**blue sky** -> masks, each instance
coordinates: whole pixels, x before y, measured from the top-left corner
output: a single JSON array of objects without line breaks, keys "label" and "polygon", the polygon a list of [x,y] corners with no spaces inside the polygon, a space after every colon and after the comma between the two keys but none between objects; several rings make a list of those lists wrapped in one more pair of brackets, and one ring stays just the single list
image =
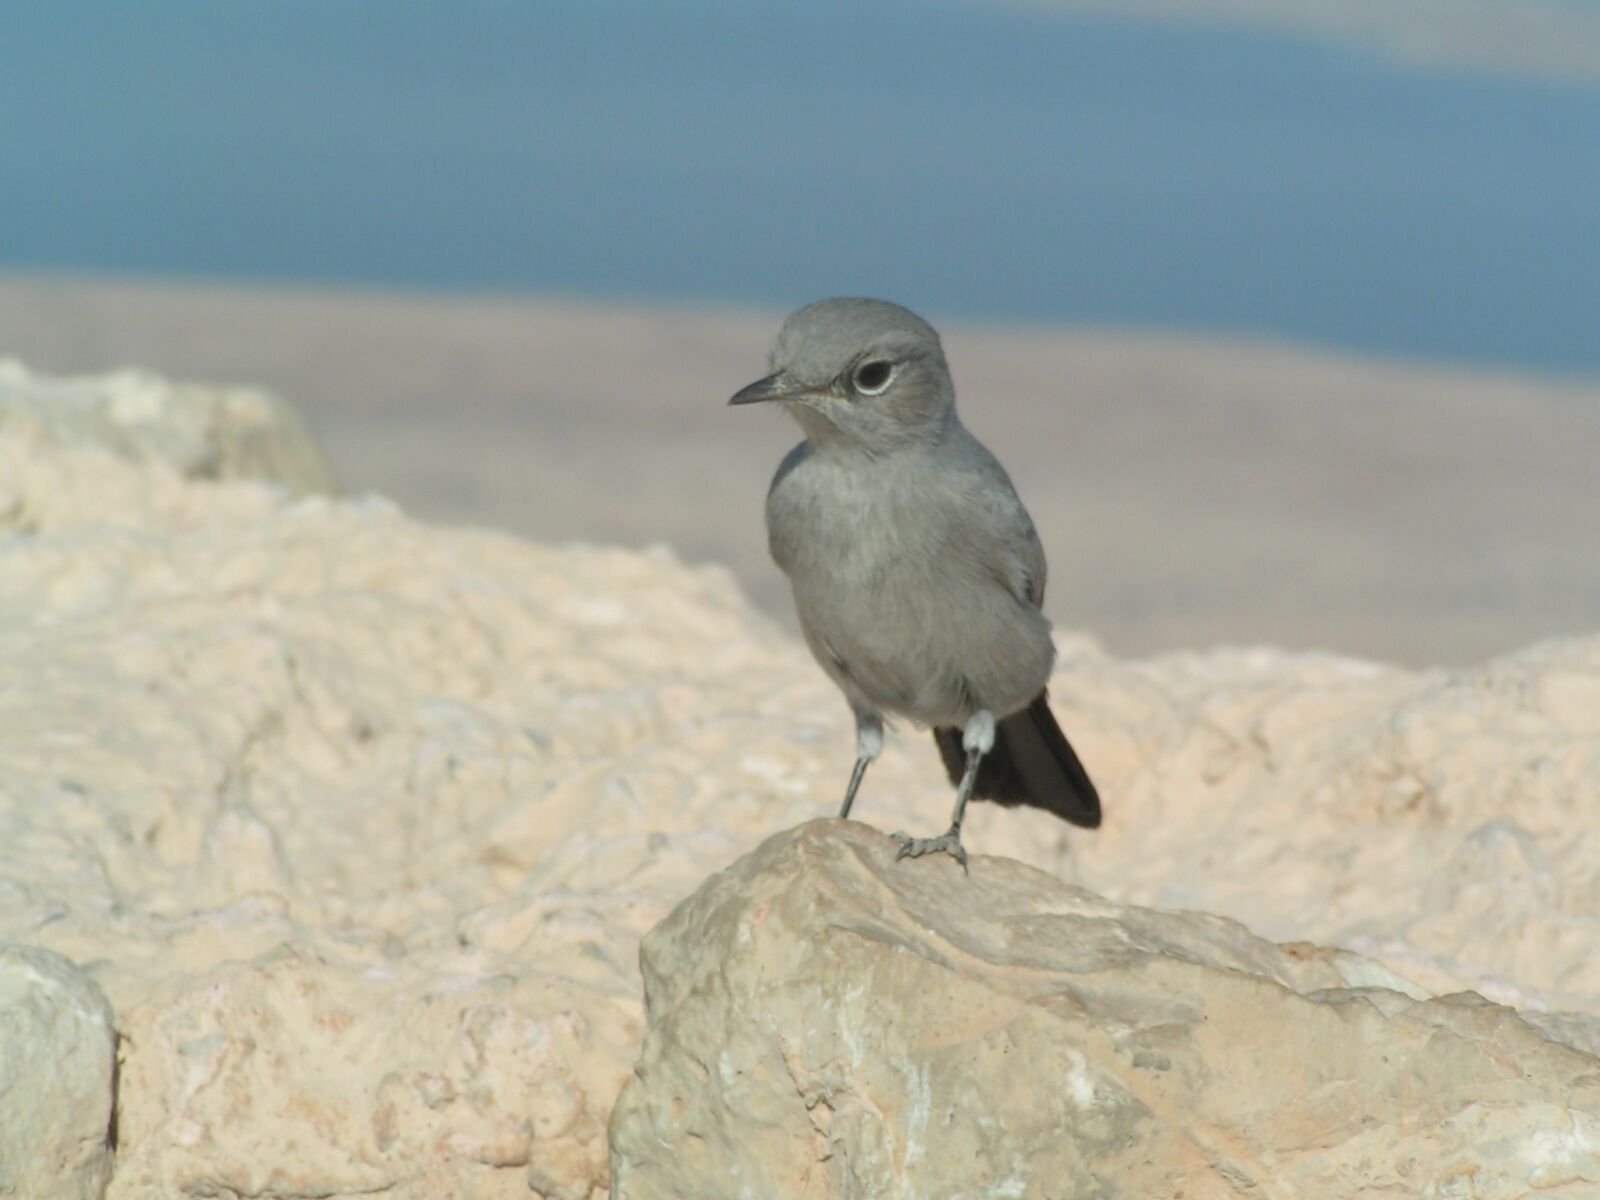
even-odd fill
[{"label": "blue sky", "polygon": [[834,292],[885,295],[942,316],[1160,327],[1284,338],[1381,353],[1571,373],[1600,372],[1600,86],[1455,70],[1424,70],[1346,45],[1236,27],[1140,23],[1093,14],[902,0],[633,3],[567,0],[148,0],[140,5],[33,0],[10,7],[0,49],[0,267],[430,288],[511,290],[784,307]]}]

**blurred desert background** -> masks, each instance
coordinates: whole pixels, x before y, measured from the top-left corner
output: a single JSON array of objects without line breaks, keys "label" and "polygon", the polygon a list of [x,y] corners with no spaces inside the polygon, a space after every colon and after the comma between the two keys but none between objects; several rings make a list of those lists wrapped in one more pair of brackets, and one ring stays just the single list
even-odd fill
[{"label": "blurred desert background", "polygon": [[[1122,656],[1223,643],[1330,649],[1416,665],[1465,663],[1547,636],[1585,632],[1600,623],[1600,385],[1507,372],[1420,366],[1241,340],[944,323],[965,419],[1006,463],[1043,536],[1052,572],[1047,611],[1061,628],[1085,631]],[[304,413],[348,492],[381,492],[422,518],[505,529],[539,540],[671,547],[689,563],[724,563],[769,614],[790,622],[786,583],[767,558],[761,508],[769,475],[797,432],[782,414],[724,409],[725,397],[756,375],[783,312],[677,307],[10,277],[0,281],[0,323],[11,351],[37,370],[70,374],[136,363],[182,380],[258,383],[277,392]]]}]

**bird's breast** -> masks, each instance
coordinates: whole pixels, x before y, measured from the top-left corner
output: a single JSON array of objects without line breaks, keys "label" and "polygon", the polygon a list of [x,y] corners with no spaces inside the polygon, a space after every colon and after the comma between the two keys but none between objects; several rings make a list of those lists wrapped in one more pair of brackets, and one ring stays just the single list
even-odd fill
[{"label": "bird's breast", "polygon": [[867,587],[899,577],[910,579],[930,569],[939,556],[940,526],[937,513],[925,503],[919,507],[914,491],[869,469],[847,469],[814,457],[787,474],[771,491],[766,508],[772,555],[798,588],[818,583]]},{"label": "bird's breast", "polygon": [[1043,685],[1053,654],[1047,621],[1032,607],[1018,602],[985,566],[962,522],[940,500],[892,478],[877,478],[812,460],[787,473],[769,494],[767,515],[773,556],[790,578],[799,620],[820,663],[850,692],[880,708],[930,723],[960,722],[974,708],[1027,703]]}]

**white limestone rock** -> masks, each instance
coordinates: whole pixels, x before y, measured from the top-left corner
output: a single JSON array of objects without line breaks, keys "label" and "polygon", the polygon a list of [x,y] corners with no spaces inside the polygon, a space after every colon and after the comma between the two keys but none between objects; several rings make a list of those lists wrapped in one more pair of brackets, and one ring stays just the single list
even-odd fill
[{"label": "white limestone rock", "polygon": [[951,861],[897,862],[892,841],[855,823],[819,821],[776,836],[704,885],[644,940],[643,961],[651,1033],[611,1120],[613,1200],[743,1200],[747,1197],[1219,1197],[1249,1194],[1328,1197],[1592,1197],[1600,1183],[1600,1060],[1545,1036],[1511,1011],[1467,994],[1426,1001],[1346,975],[1350,959],[1287,952],[1216,916],[1119,906],[1013,861],[975,857],[968,877]]},{"label": "white limestone rock", "polygon": [[1335,657],[1238,648],[1127,663],[1104,657],[1085,660],[1051,690],[1112,801],[1101,834],[1077,856],[1072,881],[1123,902],[1198,909],[1233,917],[1268,938],[1339,945],[1379,959],[1434,993],[1470,989],[1518,1009],[1600,1011],[1600,840],[1593,815],[1600,810],[1600,636],[1549,640],[1478,666],[1415,672]]},{"label": "white limestone rock", "polygon": [[327,462],[296,411],[276,396],[257,388],[203,386],[170,382],[149,372],[127,369],[104,375],[63,378],[36,374],[15,360],[0,359],[0,430],[21,430],[43,445],[62,446],[98,445],[132,461],[163,461],[186,477],[198,479],[247,479],[276,483],[295,493],[332,493],[335,484]]},{"label": "white limestone rock", "polygon": [[[801,646],[752,610],[722,570],[685,568],[666,553],[532,545],[506,536],[420,525],[384,502],[292,497],[280,485],[195,479],[164,455],[118,454],[100,438],[52,440],[31,419],[0,428],[0,941],[52,949],[83,965],[112,1003],[124,1039],[111,1200],[222,1195],[596,1198],[609,1187],[605,1125],[644,1039],[639,939],[707,878],[774,833],[835,810],[854,754],[849,712]],[[966,837],[973,853],[1009,856],[1124,903],[1206,910],[1238,919],[1323,973],[1315,987],[1379,988],[1416,999],[1470,988],[1517,1008],[1550,1037],[1593,1050],[1600,992],[1599,740],[1595,720],[1600,638],[1546,643],[1475,668],[1417,673],[1326,656],[1231,649],[1130,663],[1064,632],[1051,700],[1106,797],[1106,826],[1090,835],[1039,813],[974,805]],[[927,734],[900,729],[868,777],[855,812],[878,828],[938,832],[950,791]]]},{"label": "white limestone rock", "polygon": [[112,1166],[112,1118],[117,1046],[110,1007],[100,989],[74,963],[46,949],[0,943],[0,1196],[22,1200],[94,1200],[104,1195]]}]

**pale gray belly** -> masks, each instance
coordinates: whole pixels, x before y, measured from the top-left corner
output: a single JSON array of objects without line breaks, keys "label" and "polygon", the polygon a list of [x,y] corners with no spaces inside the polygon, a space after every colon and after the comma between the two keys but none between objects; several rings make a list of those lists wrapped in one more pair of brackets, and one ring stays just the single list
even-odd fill
[{"label": "pale gray belly", "polygon": [[993,555],[958,514],[940,513],[912,474],[888,475],[849,469],[792,451],[769,493],[766,512],[773,557],[789,576],[801,625],[815,657],[856,706],[938,725],[961,725],[980,708],[1002,717],[1029,704],[1045,686],[1055,656],[1048,621],[994,571]]},{"label": "pale gray belly", "polygon": [[798,615],[813,653],[854,704],[932,725],[961,725],[980,708],[1002,717],[1027,705],[1044,688],[1055,656],[1048,623],[1031,605],[1017,599],[990,575],[936,555],[903,553],[864,554],[860,548],[833,547],[829,552],[797,562],[791,576]]}]

